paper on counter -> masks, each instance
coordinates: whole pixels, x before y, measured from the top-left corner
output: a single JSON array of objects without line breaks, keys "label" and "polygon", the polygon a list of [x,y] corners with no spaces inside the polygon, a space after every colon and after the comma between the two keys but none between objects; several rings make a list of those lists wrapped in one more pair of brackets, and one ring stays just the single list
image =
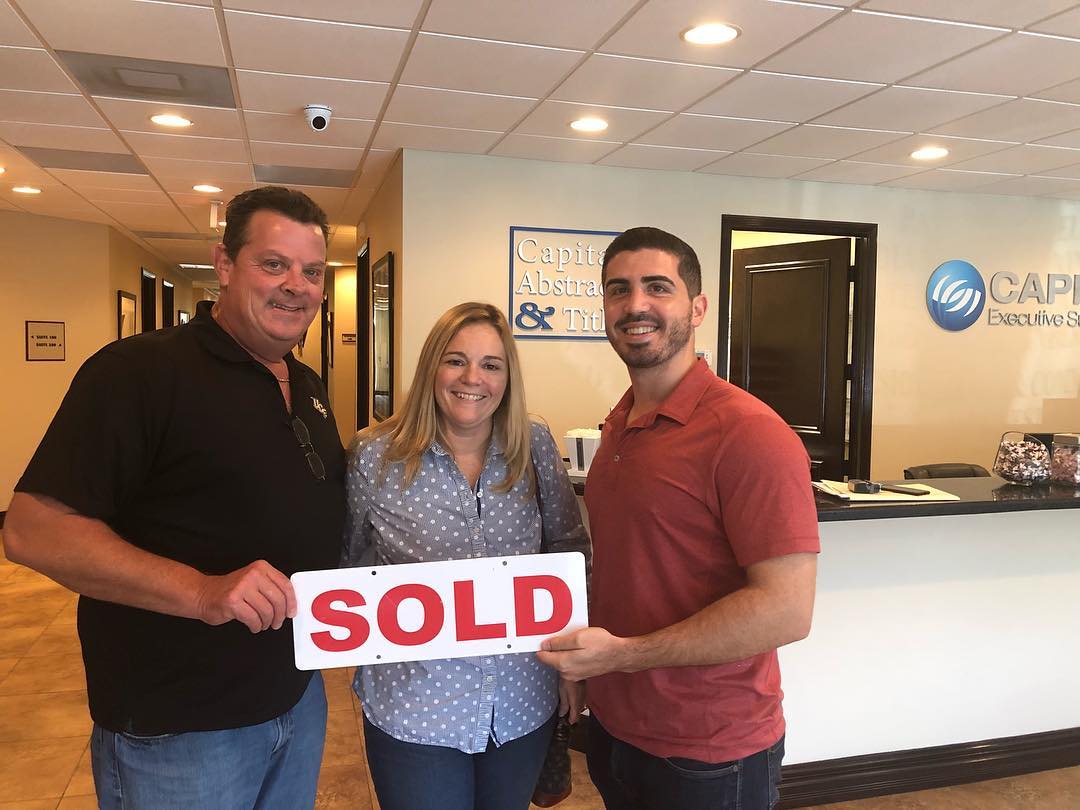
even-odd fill
[{"label": "paper on counter", "polygon": [[846,482],[827,480],[811,483],[816,490],[845,501],[857,502],[900,503],[943,501],[957,501],[961,499],[955,495],[916,481],[905,480],[902,485],[925,490],[929,494],[919,496],[893,492],[883,490],[875,494],[865,494],[855,493],[848,490]]}]

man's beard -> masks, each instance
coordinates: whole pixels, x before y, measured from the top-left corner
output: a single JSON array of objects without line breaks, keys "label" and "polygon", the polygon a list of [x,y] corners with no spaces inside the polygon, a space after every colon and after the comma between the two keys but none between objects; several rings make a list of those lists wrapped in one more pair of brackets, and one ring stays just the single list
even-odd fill
[{"label": "man's beard", "polygon": [[[648,316],[623,318],[613,326],[609,325],[606,330],[609,342],[626,365],[634,369],[645,369],[661,366],[683,349],[693,336],[692,313],[688,313],[685,319],[676,319],[666,322],[662,322]],[[644,346],[634,346],[617,342],[616,331],[634,323],[645,323],[657,326],[658,332],[665,336],[654,345]]]}]

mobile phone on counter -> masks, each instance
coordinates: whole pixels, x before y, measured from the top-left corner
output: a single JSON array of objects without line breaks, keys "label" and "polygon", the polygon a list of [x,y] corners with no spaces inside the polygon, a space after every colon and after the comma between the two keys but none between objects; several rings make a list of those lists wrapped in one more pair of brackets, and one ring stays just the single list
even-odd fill
[{"label": "mobile phone on counter", "polygon": [[881,484],[880,487],[881,490],[916,496],[920,496],[929,494],[928,490],[914,487],[888,484]]}]

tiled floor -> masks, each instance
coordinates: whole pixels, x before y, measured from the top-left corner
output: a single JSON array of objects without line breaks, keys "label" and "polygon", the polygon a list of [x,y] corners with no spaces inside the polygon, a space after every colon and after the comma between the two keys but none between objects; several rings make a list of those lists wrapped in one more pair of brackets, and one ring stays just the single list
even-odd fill
[{"label": "tiled floor", "polygon": [[[88,740],[91,722],[87,712],[84,678],[75,627],[75,595],[36,573],[9,563],[0,552],[0,810],[91,810],[96,807],[89,761]],[[1017,778],[904,795],[829,805],[827,810],[1077,810],[1080,806],[1080,767]],[[360,710],[350,688],[348,670],[325,671],[329,710],[327,739],[316,806],[320,809],[379,810],[365,765]],[[574,794],[559,806],[560,810],[602,810],[602,804],[587,777],[582,756],[573,751]]]}]

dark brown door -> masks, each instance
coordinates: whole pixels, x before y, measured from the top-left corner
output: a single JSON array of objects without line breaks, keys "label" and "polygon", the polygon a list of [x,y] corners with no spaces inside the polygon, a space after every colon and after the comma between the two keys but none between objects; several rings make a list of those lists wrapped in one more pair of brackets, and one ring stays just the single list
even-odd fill
[{"label": "dark brown door", "polygon": [[843,238],[732,251],[730,381],[769,404],[803,440],[811,460],[813,478],[843,479],[845,460],[849,299],[850,239]]}]

